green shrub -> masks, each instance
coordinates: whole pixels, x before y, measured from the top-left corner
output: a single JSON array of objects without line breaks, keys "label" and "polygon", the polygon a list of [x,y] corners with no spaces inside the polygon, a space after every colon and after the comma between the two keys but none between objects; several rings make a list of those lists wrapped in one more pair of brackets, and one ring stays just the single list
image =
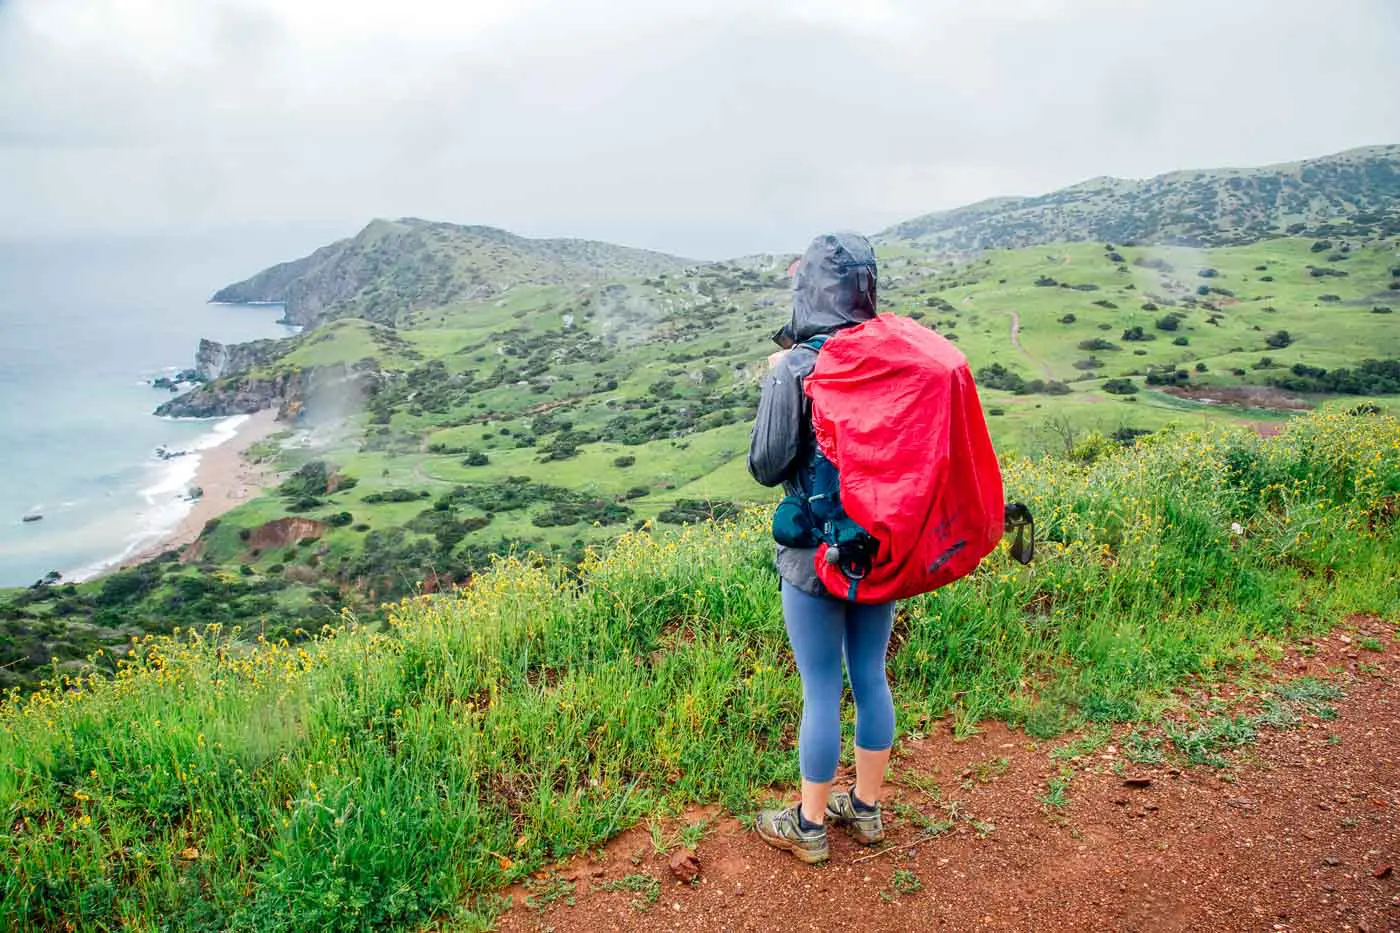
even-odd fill
[{"label": "green shrub", "polygon": [[412,490],[400,488],[396,488],[381,492],[372,493],[362,497],[361,501],[367,504],[394,503],[409,502],[427,498],[431,495],[427,490]]},{"label": "green shrub", "polygon": [[669,524],[688,524],[707,521],[720,521],[737,515],[741,510],[738,504],[726,501],[681,499],[672,507],[662,511],[658,516],[658,521]]},{"label": "green shrub", "polygon": [[303,465],[281,483],[278,489],[279,494],[289,499],[303,501],[314,499],[326,495],[333,470],[323,460],[313,460]]},{"label": "green shrub", "polygon": [[1019,393],[1025,391],[1025,381],[1023,377],[999,363],[994,363],[978,370],[976,374],[976,380],[979,385],[986,388],[999,389]]}]

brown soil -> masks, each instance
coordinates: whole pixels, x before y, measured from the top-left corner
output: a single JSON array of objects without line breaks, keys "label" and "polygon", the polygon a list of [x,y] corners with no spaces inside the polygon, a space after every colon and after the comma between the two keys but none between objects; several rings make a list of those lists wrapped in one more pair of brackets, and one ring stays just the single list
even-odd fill
[{"label": "brown soil", "polygon": [[289,517],[274,520],[253,529],[246,543],[249,548],[265,550],[290,546],[304,538],[318,538],[325,532],[326,527],[323,523],[310,519]]},{"label": "brown soil", "polygon": [[1161,388],[1162,392],[1181,398],[1206,404],[1217,404],[1284,412],[1302,412],[1312,410],[1313,404],[1276,388],[1252,386],[1183,386]]},{"label": "brown soil", "polygon": [[[1347,691],[1335,722],[1310,718],[1291,731],[1264,730],[1228,770],[1133,765],[1123,758],[1118,741],[1076,762],[1063,810],[1045,804],[1046,782],[1063,767],[1048,754],[1065,739],[1039,743],[993,722],[971,739],[956,743],[943,723],[930,736],[902,742],[884,798],[891,847],[878,857],[835,832],[830,863],[813,869],[765,845],[735,819],[720,818],[698,847],[700,874],[693,883],[678,882],[642,827],[620,835],[597,857],[561,865],[561,877],[575,882],[576,905],[559,900],[539,909],[524,904],[524,890],[514,890],[515,905],[498,922],[501,931],[677,930],[682,931],[964,930],[1069,931],[1379,931],[1400,929],[1400,699],[1395,692],[1400,660],[1391,624],[1350,619],[1351,630],[1290,653],[1277,667],[1277,680],[1309,675],[1334,680]],[[958,800],[955,830],[908,847],[924,833],[893,813],[895,804],[911,805],[933,820],[949,819],[949,800]],[[598,890],[597,885],[642,872],[660,880],[660,898],[644,910],[636,892]],[[892,872],[911,871],[922,887],[913,893],[895,893]],[[1384,652],[1361,651],[1355,639],[1367,631],[1384,636]],[[927,793],[931,781],[942,790],[938,801]]]}]

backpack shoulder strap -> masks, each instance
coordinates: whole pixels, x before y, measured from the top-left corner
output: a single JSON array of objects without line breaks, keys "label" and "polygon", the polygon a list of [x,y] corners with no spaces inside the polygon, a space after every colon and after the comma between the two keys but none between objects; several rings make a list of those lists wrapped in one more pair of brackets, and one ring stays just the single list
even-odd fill
[{"label": "backpack shoulder strap", "polygon": [[821,334],[811,338],[800,345],[819,353],[830,335],[825,334]]}]

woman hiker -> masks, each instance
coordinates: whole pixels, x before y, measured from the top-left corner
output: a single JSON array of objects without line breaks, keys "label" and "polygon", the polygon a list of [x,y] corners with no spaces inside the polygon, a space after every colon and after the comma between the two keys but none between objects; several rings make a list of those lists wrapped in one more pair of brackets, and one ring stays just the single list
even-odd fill
[{"label": "woman hiker", "polygon": [[[868,845],[882,841],[884,833],[878,801],[894,737],[894,708],[884,669],[895,604],[860,605],[832,596],[814,572],[815,549],[778,545],[776,558],[785,624],[803,686],[803,712],[799,736],[801,801],[788,809],[760,811],[756,831],[768,844],[790,851],[806,864],[828,859],[827,824],[843,826],[860,843]],[[787,348],[770,356],[770,373],[763,385],[748,458],[749,471],[763,486],[782,484],[787,495],[806,496],[804,469],[816,445],[802,382],[815,366],[817,351],[803,343],[876,317],[876,269],[874,252],[867,238],[855,233],[837,233],[814,238],[795,269],[792,320],[774,339]],[[856,779],[852,787],[833,789],[841,748],[841,702],[843,691],[843,655],[856,705],[855,753]]]}]

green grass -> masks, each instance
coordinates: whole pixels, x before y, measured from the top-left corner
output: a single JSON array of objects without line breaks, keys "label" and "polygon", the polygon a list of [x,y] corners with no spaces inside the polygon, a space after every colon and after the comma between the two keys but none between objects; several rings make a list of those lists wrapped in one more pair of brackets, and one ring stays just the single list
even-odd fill
[{"label": "green grass", "polygon": [[[112,678],[59,684],[0,708],[0,806],[9,824],[0,883],[0,927],[95,929],[162,924],[173,930],[415,928],[435,919],[485,923],[500,889],[649,817],[661,820],[694,802],[717,802],[742,815],[768,787],[798,778],[793,746],[801,696],[782,627],[763,511],[734,523],[625,537],[576,568],[505,560],[457,596],[408,600],[393,608],[387,630],[369,630],[348,616],[307,644],[242,644],[225,631],[140,641]],[[1007,463],[1009,493],[1034,505],[1044,545],[1033,572],[996,553],[974,577],[906,604],[909,634],[890,664],[901,723],[947,715],[967,726],[990,717],[1049,733],[1095,722],[1155,721],[1184,679],[1213,679],[1268,660],[1279,642],[1323,632],[1352,612],[1393,619],[1400,610],[1394,579],[1400,542],[1380,503],[1400,492],[1400,422],[1325,413],[1294,421],[1278,439],[1241,432],[1168,435],[1086,465]],[[1171,752],[1208,762],[1260,725],[1217,717],[1170,730]],[[1296,681],[1273,695],[1300,710],[1329,703],[1333,686]],[[1129,756],[1163,748],[1146,737],[1124,743]]]},{"label": "green grass", "polygon": [[1055,760],[1067,761],[1086,756],[1092,754],[1105,746],[1113,735],[1111,729],[1105,726],[1100,726],[1052,750],[1050,757]]},{"label": "green grass", "polygon": [[1067,765],[1063,765],[1057,774],[1048,780],[1046,786],[1046,793],[1039,798],[1046,806],[1062,810],[1069,802],[1068,791],[1073,779],[1074,771]]},{"label": "green grass", "polygon": [[541,879],[530,879],[524,884],[529,892],[524,900],[525,906],[536,911],[544,911],[561,902],[572,907],[575,903],[576,882],[551,875]]},{"label": "green grass", "polygon": [[895,868],[891,874],[889,889],[880,891],[880,898],[888,902],[900,897],[914,894],[922,890],[922,882],[912,870],[905,868]]},{"label": "green grass", "polygon": [[644,911],[658,900],[660,893],[660,881],[650,874],[632,873],[615,880],[595,884],[595,889],[606,892],[622,891],[637,894],[628,902],[633,908]]}]

